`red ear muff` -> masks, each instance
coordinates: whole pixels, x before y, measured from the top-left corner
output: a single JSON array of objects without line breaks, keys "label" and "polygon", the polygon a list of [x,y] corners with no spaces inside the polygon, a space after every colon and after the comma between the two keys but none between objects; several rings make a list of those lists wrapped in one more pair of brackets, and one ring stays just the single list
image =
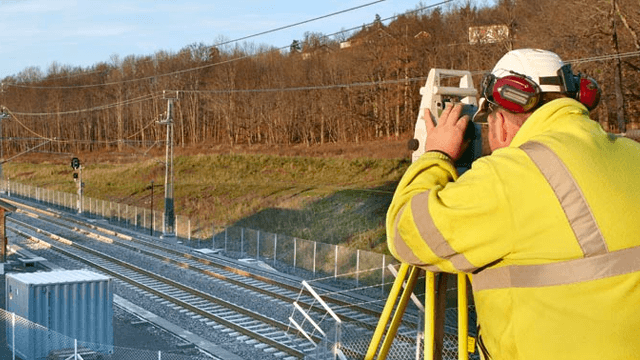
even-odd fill
[{"label": "red ear muff", "polygon": [[[482,95],[488,102],[501,107],[514,113],[526,113],[538,106],[541,100],[541,87],[529,77],[512,71],[510,75],[500,78],[490,73],[485,76],[482,81]],[[556,76],[539,77],[541,85],[550,85],[559,87],[561,92],[579,101],[591,111],[599,104],[601,91],[596,81],[592,78],[580,74],[576,75],[572,72],[570,64],[565,64],[558,71]]]},{"label": "red ear muff", "polygon": [[491,96],[489,99],[505,109],[515,113],[525,113],[535,108],[540,100],[541,91],[538,85],[530,79],[520,75],[516,74],[507,76],[500,78],[494,78],[488,85],[492,87],[485,90]]},{"label": "red ear muff", "polygon": [[600,100],[601,91],[596,81],[592,78],[585,76],[580,76],[579,85],[579,90],[576,94],[576,99],[586,106],[589,111],[593,110],[598,104]]}]

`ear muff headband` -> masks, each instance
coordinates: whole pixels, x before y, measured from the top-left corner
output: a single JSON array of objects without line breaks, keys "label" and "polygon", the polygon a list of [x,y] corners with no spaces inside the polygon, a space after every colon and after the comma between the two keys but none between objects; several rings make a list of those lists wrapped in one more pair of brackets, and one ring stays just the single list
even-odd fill
[{"label": "ear muff headband", "polygon": [[[520,74],[515,73],[501,78],[497,78],[492,74],[486,74],[482,81],[482,95],[488,101],[512,112],[517,113],[525,113],[531,111],[539,104],[541,96],[541,89],[532,79]],[[601,95],[601,90],[594,79],[581,74],[575,75],[572,73],[570,65],[568,63],[558,71],[558,76],[554,77],[540,78],[544,83],[561,86],[566,94],[582,103],[587,109],[591,111],[598,105]]]}]

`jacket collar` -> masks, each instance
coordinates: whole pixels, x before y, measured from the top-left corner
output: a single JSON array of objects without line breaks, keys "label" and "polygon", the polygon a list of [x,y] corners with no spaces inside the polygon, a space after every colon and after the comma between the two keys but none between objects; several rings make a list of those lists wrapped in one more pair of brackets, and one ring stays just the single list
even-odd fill
[{"label": "jacket collar", "polygon": [[576,121],[583,121],[589,118],[589,113],[586,107],[576,100],[568,98],[561,98],[549,102],[538,109],[526,120],[513,139],[509,147],[518,147],[531,139],[535,136],[550,131],[562,131],[567,128]]}]

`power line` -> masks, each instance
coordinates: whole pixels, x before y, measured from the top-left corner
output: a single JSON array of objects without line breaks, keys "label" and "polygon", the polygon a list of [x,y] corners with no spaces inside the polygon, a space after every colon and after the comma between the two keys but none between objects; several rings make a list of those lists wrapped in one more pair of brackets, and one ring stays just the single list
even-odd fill
[{"label": "power line", "polygon": [[104,110],[121,106],[130,105],[148,101],[152,100],[158,97],[158,95],[151,94],[147,94],[139,97],[115,103],[104,105],[83,109],[73,110],[60,112],[38,113],[16,112],[12,112],[11,115],[32,116],[41,116],[64,115],[75,115],[86,112],[90,112]]},{"label": "power line", "polygon": [[[264,54],[265,52],[251,55],[246,55],[212,64],[208,64],[196,67],[185,69],[163,74],[158,74],[140,78],[116,81],[107,83],[87,85],[59,86],[38,86],[15,84],[6,84],[13,87],[36,89],[80,89],[107,86],[116,85],[148,80],[154,80],[158,78],[182,74],[207,68],[223,65]],[[451,2],[454,0],[446,0],[441,2],[405,12],[401,14],[388,17],[379,21],[385,21],[405,15],[440,6]],[[323,36],[326,38],[358,29],[375,24],[375,22],[371,22],[360,26]],[[273,48],[268,51],[279,51],[287,49],[291,46],[288,45],[277,48]],[[371,5],[380,1],[373,2],[362,6]],[[355,8],[345,10],[342,12],[350,11]],[[234,39],[232,42],[239,41]]]},{"label": "power line", "polygon": [[311,19],[289,25],[284,26],[269,30],[258,33],[233,40],[220,43],[212,46],[213,48],[235,42],[241,41],[250,38],[274,32],[282,30],[304,24],[318,20],[341,14],[345,13],[386,1],[387,0],[380,0],[343,10]]},{"label": "power line", "polygon": [[[209,47],[212,48],[237,42],[251,38],[271,33],[290,28],[304,24],[346,13],[377,4],[387,0],[378,0],[361,5],[314,18],[268,30],[239,38],[223,42]],[[7,84],[16,87],[41,88],[72,88],[93,87],[110,85],[114,83],[106,83],[102,84],[86,85],[63,87],[50,87],[30,86],[26,86],[15,84]],[[102,71],[96,70],[91,72],[85,72],[80,74],[68,75],[43,79],[44,80],[53,80],[57,79],[88,75]],[[134,81],[149,79],[147,78],[142,78]],[[155,61],[154,59],[149,61]]]},{"label": "power line", "polygon": [[[170,90],[172,91],[186,93],[211,94],[257,93],[291,92],[300,91],[325,90],[351,88],[356,87],[381,86],[406,83],[411,82],[426,81],[427,77],[413,77],[415,78],[389,80],[369,82],[360,82],[345,84],[341,84],[299,87],[281,88],[255,89],[233,89],[211,90]],[[154,95],[143,95],[141,97],[126,101],[92,108],[69,111],[50,113],[28,113],[16,112],[15,115],[30,116],[70,115],[85,112],[98,111],[120,106],[127,105],[152,100],[158,96]],[[606,61],[621,58],[635,57],[640,56],[640,51],[636,51],[619,54],[610,54],[593,57],[577,59],[566,61],[570,63],[579,64],[600,61]],[[478,70],[472,72],[472,75],[481,75],[491,70]]]},{"label": "power line", "polygon": [[[239,89],[217,90],[171,90],[186,93],[199,93],[220,94],[243,93],[281,92],[317,90],[323,90],[345,88],[371,86],[377,86],[404,83],[409,82],[426,81],[427,77],[414,77],[415,78],[389,80],[370,82],[361,82],[346,84],[327,85],[284,88],[258,89]],[[578,64],[599,61],[606,61],[621,58],[635,57],[640,56],[640,51],[636,51],[617,55],[615,54],[604,55],[595,57],[571,60],[566,62]],[[491,70],[480,70],[471,72],[474,75],[481,75]]]},{"label": "power line", "polygon": [[573,64],[577,64],[593,62],[600,61],[606,61],[615,59],[619,59],[633,57],[640,56],[640,51],[636,51],[632,52],[628,52],[620,54],[613,54],[603,55],[587,58],[578,59],[566,61]]},{"label": "power line", "polygon": [[324,90],[346,88],[356,87],[375,86],[394,84],[409,82],[414,82],[428,79],[425,77],[415,77],[417,78],[390,80],[371,82],[361,82],[345,84],[326,85],[318,86],[295,87],[287,88],[257,89],[218,90],[171,90],[186,93],[201,93],[220,94],[243,93],[282,92],[304,91],[313,90]]}]

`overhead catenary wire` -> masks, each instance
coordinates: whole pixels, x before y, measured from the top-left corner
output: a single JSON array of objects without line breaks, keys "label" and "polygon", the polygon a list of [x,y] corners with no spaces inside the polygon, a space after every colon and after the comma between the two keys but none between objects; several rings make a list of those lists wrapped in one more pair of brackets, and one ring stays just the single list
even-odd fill
[{"label": "overhead catenary wire", "polygon": [[[98,84],[84,85],[58,86],[26,85],[14,83],[6,83],[6,85],[18,88],[41,89],[83,89],[124,84],[141,81],[152,80],[159,78],[178,75],[186,73],[200,70],[216,66],[219,66],[254,57],[267,53],[262,52],[257,54],[249,54],[218,62],[180,70],[162,74],[157,74],[139,78],[115,81]],[[417,9],[406,11],[398,15],[394,15],[380,20],[381,21],[387,21],[405,15],[440,6],[451,2],[454,0],[445,0],[438,3],[421,7]],[[360,26],[340,31],[324,36],[324,38],[331,37],[358,29],[375,24],[375,22],[371,22]],[[280,51],[290,48],[290,44],[285,46],[271,48],[267,51]],[[235,42],[239,41],[237,39],[229,42]],[[212,46],[213,47],[220,46],[220,44]],[[88,74],[84,72],[82,75]]]},{"label": "overhead catenary wire", "polygon": [[[219,93],[223,94],[240,93],[284,92],[295,91],[324,90],[345,88],[371,86],[377,86],[395,84],[410,82],[426,81],[427,77],[415,77],[406,79],[398,79],[367,82],[360,82],[344,84],[310,86],[283,88],[255,89],[242,89],[198,90],[170,90],[183,93],[197,93],[212,94]],[[614,54],[604,55],[596,57],[584,58],[566,61],[567,63],[577,64],[601,61],[606,61],[619,58],[640,57],[640,51],[635,51],[622,54]],[[481,75],[491,70],[479,70],[471,71],[472,75]]]},{"label": "overhead catenary wire", "polygon": [[336,12],[329,14],[306,20],[292,24],[261,32],[251,35],[232,40],[219,43],[212,46],[213,48],[236,42],[263,35],[275,32],[297,26],[305,24],[322,19],[346,13],[352,11],[356,10],[376,4],[387,0],[378,0],[373,2],[372,2],[358,6]]},{"label": "overhead catenary wire", "polygon": [[[323,90],[340,89],[356,87],[377,86],[381,86],[425,81],[428,77],[412,77],[414,78],[386,80],[367,82],[359,82],[343,84],[305,86],[300,87],[278,88],[246,89],[223,89],[201,90],[182,89],[176,90],[168,90],[172,92],[208,94],[258,93],[289,92],[302,91]],[[128,105],[151,100],[158,95],[143,95],[141,97],[117,103],[91,108],[60,112],[44,113],[36,113],[16,112],[15,114],[27,116],[75,115],[82,112],[99,111],[123,105]],[[640,57],[640,51],[634,51],[621,54],[611,54],[592,57],[569,60],[565,62],[575,64],[613,60],[619,58]],[[482,75],[490,70],[471,71],[472,75]]]},{"label": "overhead catenary wire", "polygon": [[[350,8],[310,19],[268,30],[227,41],[222,42],[211,46],[208,48],[213,48],[248,39],[275,32],[327,18],[350,12],[386,1],[387,0],[377,0],[372,2]],[[118,81],[113,83],[108,83],[89,85],[81,85],[66,87],[50,87],[28,86],[17,84],[7,84],[16,87],[43,88],[72,88],[76,87],[80,88],[85,87],[90,87],[103,86],[120,83]],[[102,70],[94,70],[96,71],[85,72],[77,74],[72,74],[56,77],[47,78],[46,80],[51,80],[89,75],[95,73],[102,72]],[[142,78],[140,79],[133,80],[135,81],[145,80],[149,78]],[[155,61],[154,59],[149,61]]]},{"label": "overhead catenary wire", "polygon": [[19,112],[12,112],[11,115],[32,116],[41,116],[64,115],[76,115],[82,113],[89,112],[100,111],[127,105],[131,105],[152,100],[159,97],[159,94],[147,94],[131,99],[110,104],[98,106],[90,108],[81,109],[58,112],[37,113]]}]

